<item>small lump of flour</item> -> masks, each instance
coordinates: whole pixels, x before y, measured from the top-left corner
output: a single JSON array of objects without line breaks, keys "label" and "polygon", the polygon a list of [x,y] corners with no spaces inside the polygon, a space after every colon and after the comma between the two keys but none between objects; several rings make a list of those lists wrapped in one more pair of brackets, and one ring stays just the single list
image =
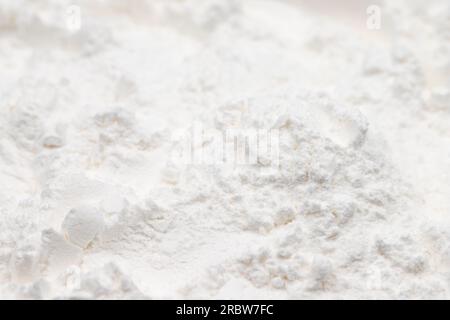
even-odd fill
[{"label": "small lump of flour", "polygon": [[104,219],[102,213],[98,210],[92,207],[86,206],[82,206],[80,207],[74,208],[68,212],[62,224],[62,230],[66,238],[75,245],[82,248],[87,248],[92,241],[100,234],[104,227]]}]

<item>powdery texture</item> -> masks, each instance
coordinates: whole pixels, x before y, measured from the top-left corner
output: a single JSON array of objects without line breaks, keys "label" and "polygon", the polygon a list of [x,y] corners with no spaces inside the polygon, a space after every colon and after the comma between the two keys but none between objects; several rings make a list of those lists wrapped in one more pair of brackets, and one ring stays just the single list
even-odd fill
[{"label": "powdery texture", "polygon": [[[277,299],[364,298],[449,298],[450,249],[448,182],[450,169],[450,93],[450,10],[448,1],[387,1],[382,4],[382,30],[368,31],[365,25],[367,1],[352,10],[351,1],[345,14],[328,15],[317,1],[243,1],[209,0],[75,1],[82,11],[81,30],[68,30],[66,10],[72,3],[64,0],[16,1],[0,0],[0,182],[0,297],[36,299],[69,298],[106,299],[187,298]],[[189,133],[197,124],[220,131],[229,129],[276,130],[279,134],[279,160],[275,169],[270,155],[260,154],[255,164],[230,166],[182,163],[176,157],[186,140],[175,132]],[[207,139],[192,145],[195,150],[212,151],[214,143]]]}]

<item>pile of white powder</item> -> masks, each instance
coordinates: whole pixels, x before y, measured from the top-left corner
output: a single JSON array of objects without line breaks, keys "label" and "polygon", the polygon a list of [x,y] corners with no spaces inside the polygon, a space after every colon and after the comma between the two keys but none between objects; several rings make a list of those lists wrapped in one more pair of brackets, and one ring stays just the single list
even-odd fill
[{"label": "pile of white powder", "polygon": [[[423,1],[399,0],[392,1],[226,0],[71,0],[0,0],[0,265],[0,298],[52,299],[57,298],[120,299],[136,298],[371,299],[415,299],[450,298],[450,4],[448,0]],[[221,132],[238,128],[250,131],[272,130],[278,134],[276,159],[262,153],[255,163],[227,166],[220,163],[185,163],[176,159],[195,125]],[[380,29],[368,29],[366,8],[375,3],[381,11]],[[215,142],[205,139],[188,146],[207,153]]]}]

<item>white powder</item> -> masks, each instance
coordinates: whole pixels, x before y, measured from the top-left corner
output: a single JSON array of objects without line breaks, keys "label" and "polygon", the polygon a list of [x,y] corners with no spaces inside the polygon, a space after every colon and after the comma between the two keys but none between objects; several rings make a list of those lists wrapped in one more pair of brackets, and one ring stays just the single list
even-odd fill
[{"label": "white powder", "polygon": [[97,209],[89,207],[79,207],[71,210],[66,216],[62,224],[62,229],[65,234],[67,239],[72,243],[82,248],[87,248],[92,241],[103,231],[103,225],[104,225],[102,213]]},{"label": "white powder", "polygon": [[[256,299],[347,298],[449,298],[450,234],[449,230],[450,114],[450,6],[447,0],[425,1],[338,1],[344,10],[336,11],[327,1],[215,0],[62,1],[58,0],[22,1],[0,0],[0,182],[0,297],[40,299],[58,298],[127,299],[154,298],[252,298]],[[255,164],[184,163],[176,157],[188,142],[193,151],[211,154],[217,150],[217,141],[209,137],[199,141],[189,141],[196,125],[223,133],[237,130],[277,132],[276,160],[272,149],[258,155]],[[366,29],[366,8],[373,3],[382,6],[381,30]],[[68,15],[76,13],[78,7],[82,19]]]}]

